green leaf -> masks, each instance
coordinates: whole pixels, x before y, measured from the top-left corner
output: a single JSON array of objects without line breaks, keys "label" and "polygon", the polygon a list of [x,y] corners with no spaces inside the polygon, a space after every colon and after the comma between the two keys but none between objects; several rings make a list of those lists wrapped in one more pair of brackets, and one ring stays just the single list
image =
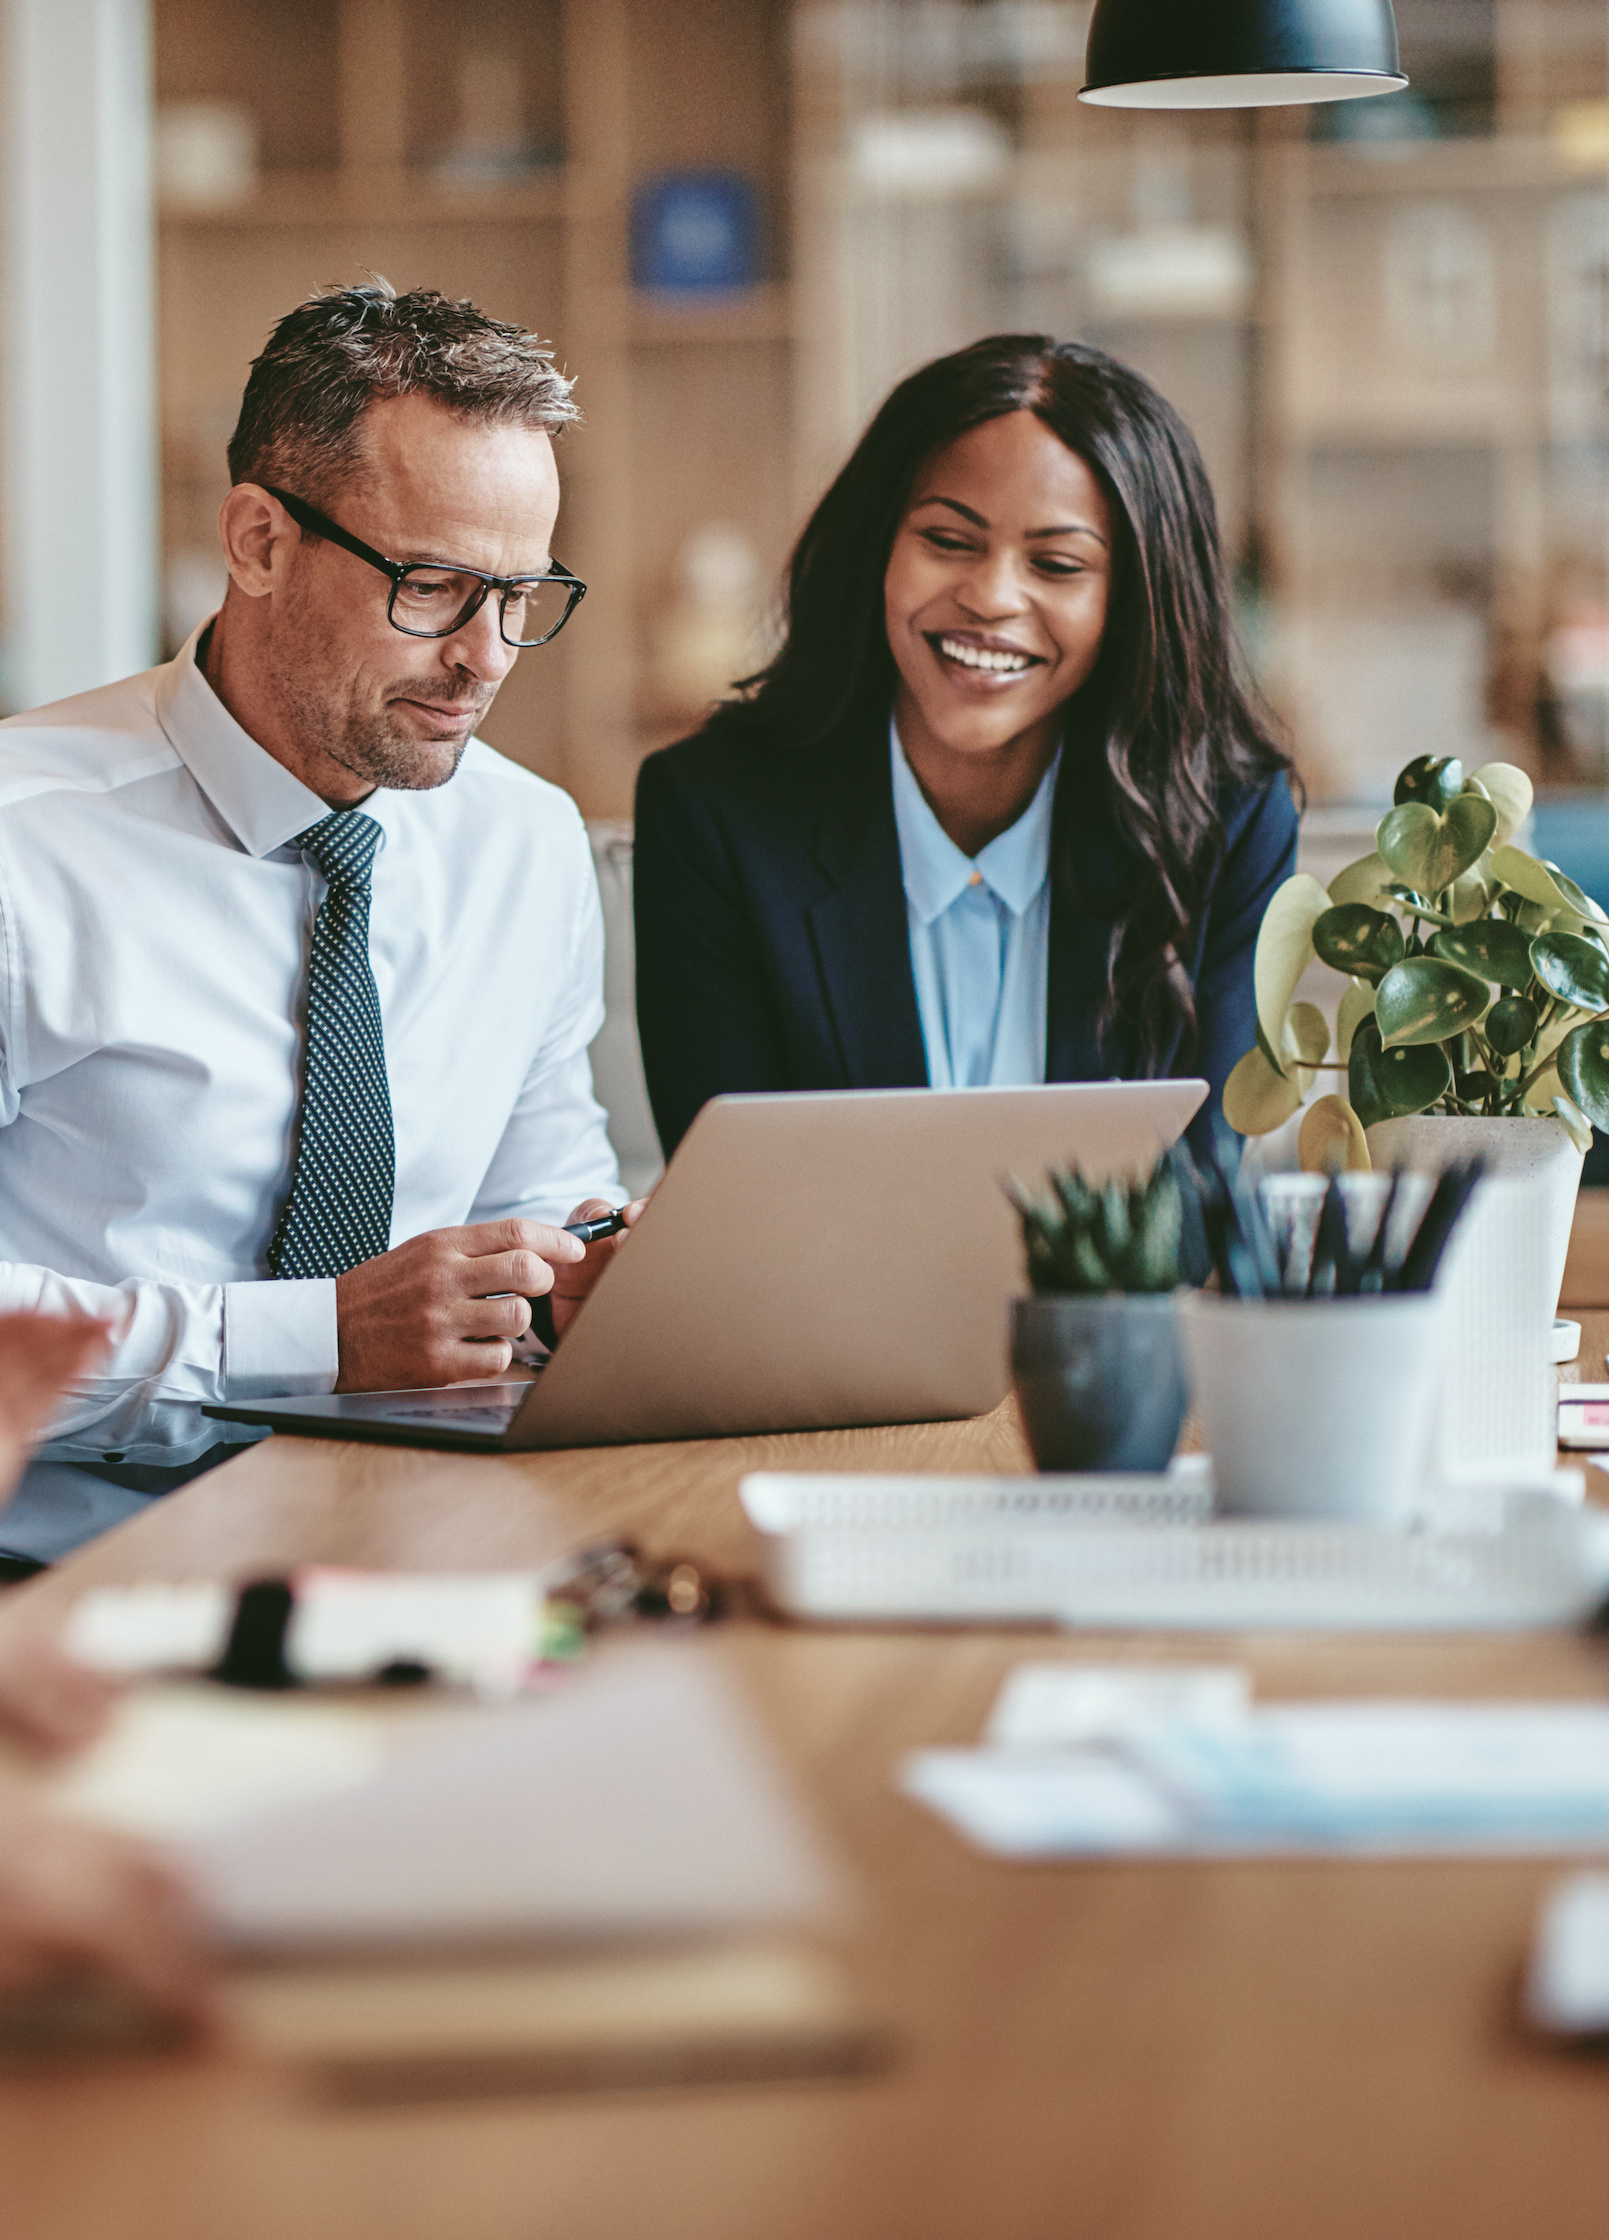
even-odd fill
[{"label": "green leaf", "polygon": [[1493,804],[1477,794],[1457,794],[1440,813],[1426,802],[1410,800],[1388,812],[1377,829],[1377,849],[1392,870],[1420,894],[1430,898],[1449,887],[1480,860],[1496,829],[1497,813]]},{"label": "green leaf", "polygon": [[1533,974],[1531,944],[1519,927],[1499,919],[1486,919],[1462,927],[1439,929],[1429,942],[1432,954],[1500,986],[1518,989],[1528,986]]},{"label": "green leaf", "polygon": [[1437,1044],[1475,1024],[1487,1009],[1491,995],[1485,981],[1459,967],[1430,955],[1407,959],[1392,969],[1377,987],[1375,1016],[1385,1047]]},{"label": "green leaf", "polygon": [[1609,959],[1598,945],[1578,934],[1551,930],[1538,934],[1529,946],[1535,975],[1550,992],[1572,1006],[1594,1012],[1609,1010]]},{"label": "green leaf", "polygon": [[1361,1121],[1346,1099],[1334,1092],[1317,1099],[1304,1117],[1298,1136],[1298,1161],[1303,1172],[1330,1173],[1339,1171],[1370,1172],[1371,1161]]},{"label": "green leaf", "polygon": [[1390,869],[1377,853],[1372,853],[1345,867],[1330,884],[1329,897],[1333,904],[1360,903],[1376,906],[1392,877]]},{"label": "green leaf", "polygon": [[1543,858],[1543,867],[1579,916],[1587,921],[1602,925],[1605,921],[1605,912],[1576,882],[1561,871],[1557,864]]},{"label": "green leaf", "polygon": [[1266,909],[1257,940],[1254,963],[1254,987],[1257,1019],[1269,1053],[1282,1052],[1286,1016],[1297,983],[1313,957],[1312,926],[1331,906],[1327,890],[1310,874],[1296,873],[1276,890]]},{"label": "green leaf", "polygon": [[1322,961],[1351,976],[1377,981],[1404,955],[1404,939],[1397,921],[1386,913],[1361,903],[1334,905],[1316,921],[1311,932],[1315,952]]},{"label": "green leaf", "polygon": [[1453,928],[1455,920],[1426,903],[1415,890],[1401,883],[1393,883],[1384,890],[1385,897],[1398,902],[1414,918],[1432,923],[1440,927]]},{"label": "green leaf", "polygon": [[1281,1063],[1276,1063],[1266,1046],[1259,1026],[1256,1045],[1234,1067],[1224,1088],[1223,1113],[1230,1126],[1246,1136],[1270,1133],[1293,1115],[1311,1087],[1314,1067],[1325,1057],[1330,1040],[1328,1024],[1318,1007],[1308,1003],[1292,1003],[1284,1024]]},{"label": "green leaf", "polygon": [[1596,1127],[1609,1129],[1609,1020],[1594,1018],[1574,1029],[1559,1046],[1557,1063],[1560,1082],[1565,1093]]},{"label": "green leaf", "polygon": [[1283,1124],[1299,1109],[1304,1092],[1300,1082],[1289,1078],[1271,1063],[1260,1043],[1241,1058],[1228,1076],[1223,1093],[1223,1114],[1230,1127],[1246,1137],[1264,1135]]},{"label": "green leaf", "polygon": [[1451,1072],[1445,1052],[1436,1044],[1384,1050],[1377,1020],[1362,1021],[1352,1039],[1348,1068],[1348,1100],[1365,1129],[1382,1119],[1405,1116],[1428,1109],[1451,1087]]},{"label": "green leaf", "polygon": [[1494,898],[1478,866],[1461,876],[1454,884],[1451,895],[1450,915],[1454,923],[1460,926],[1486,916]]},{"label": "green leaf", "polygon": [[1105,1183],[1101,1198],[1101,1215],[1104,1232],[1103,1253],[1114,1269],[1128,1250],[1132,1240],[1128,1188],[1127,1183],[1114,1178]]},{"label": "green leaf", "polygon": [[1460,758],[1420,756],[1411,761],[1402,769],[1395,783],[1394,803],[1400,805],[1411,802],[1427,804],[1440,813],[1464,786],[1464,770]]},{"label": "green leaf", "polygon": [[1473,772],[1473,780],[1481,785],[1497,810],[1498,820],[1495,843],[1500,846],[1507,844],[1530,812],[1533,800],[1533,789],[1529,777],[1517,767],[1501,762],[1492,762]]},{"label": "green leaf", "polygon": [[1312,1070],[1326,1058],[1330,1040],[1329,1026],[1322,1010],[1314,1003],[1301,1002],[1292,1004],[1287,1015],[1282,1050],[1283,1069],[1289,1074],[1294,1068],[1306,1074],[1309,1084]]},{"label": "green leaf", "polygon": [[1492,848],[1487,869],[1499,882],[1531,903],[1551,912],[1574,908],[1543,864],[1523,851],[1510,845],[1503,845]]},{"label": "green leaf", "polygon": [[1490,1048],[1500,1057],[1509,1057],[1526,1048],[1536,1035],[1539,1019],[1538,1007],[1524,996],[1509,996],[1492,1005],[1482,1024],[1482,1032]]},{"label": "green leaf", "polygon": [[1465,1073],[1455,1071],[1454,1080],[1455,1093],[1463,1103],[1482,1103],[1495,1092],[1497,1085],[1496,1079],[1490,1071],[1483,1068]]},{"label": "green leaf", "polygon": [[1554,1109],[1565,1126],[1575,1147],[1584,1155],[1592,1146],[1592,1128],[1585,1116],[1570,1098],[1557,1094],[1553,1099]]},{"label": "green leaf", "polygon": [[1375,989],[1369,982],[1355,980],[1342,996],[1338,1011],[1336,1035],[1336,1056],[1344,1064],[1348,1061],[1352,1037],[1362,1020],[1373,1015],[1375,1004]]}]

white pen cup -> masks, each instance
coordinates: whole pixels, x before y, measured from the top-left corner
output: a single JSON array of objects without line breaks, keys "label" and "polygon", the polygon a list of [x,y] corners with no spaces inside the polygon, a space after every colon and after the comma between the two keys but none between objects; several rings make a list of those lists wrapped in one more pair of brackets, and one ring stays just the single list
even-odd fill
[{"label": "white pen cup", "polygon": [[1194,1402],[1213,1464],[1219,1511],[1230,1516],[1400,1524],[1410,1520],[1429,1473],[1431,1433],[1440,1385],[1443,1309],[1437,1295],[1424,1293],[1318,1300],[1243,1300],[1200,1292],[1182,1303],[1182,1325]]}]

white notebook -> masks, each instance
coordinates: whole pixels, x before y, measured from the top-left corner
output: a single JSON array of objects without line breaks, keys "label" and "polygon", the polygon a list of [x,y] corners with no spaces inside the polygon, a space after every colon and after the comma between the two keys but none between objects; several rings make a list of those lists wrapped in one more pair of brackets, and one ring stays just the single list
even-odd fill
[{"label": "white notebook", "polygon": [[209,1686],[132,1695],[108,1739],[64,1777],[56,1793],[73,1810],[165,1839],[195,1881],[223,1942],[236,1952],[269,1954],[522,1945],[763,1932],[824,1921],[842,1902],[845,1883],[720,1668],[719,1651],[701,1643],[610,1644],[548,1694],[495,1709],[402,1711],[308,1698],[237,1696]]}]

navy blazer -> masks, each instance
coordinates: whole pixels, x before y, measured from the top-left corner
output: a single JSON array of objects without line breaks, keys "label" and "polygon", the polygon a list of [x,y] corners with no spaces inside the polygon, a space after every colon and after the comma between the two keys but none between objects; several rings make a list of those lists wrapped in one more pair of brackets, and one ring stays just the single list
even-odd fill
[{"label": "navy blazer", "polygon": [[[646,758],[636,792],[634,866],[638,1020],[648,1091],[667,1158],[707,1098],[723,1092],[926,1086],[929,1078],[913,979],[885,720],[871,737],[863,727],[809,753],[717,727]],[[1055,798],[1047,1005],[1047,1080],[1073,1081],[1175,1071],[1205,1074],[1215,1111],[1229,1070],[1254,1041],[1253,947],[1269,896],[1294,867],[1297,816],[1283,773],[1227,802],[1224,859],[1188,963],[1197,1003],[1198,1037],[1188,1063],[1175,1066],[1173,1050],[1144,1066],[1121,1019],[1103,1039],[1098,1032],[1111,934],[1136,868],[1111,812],[1111,785],[1098,744],[1066,742]]]}]

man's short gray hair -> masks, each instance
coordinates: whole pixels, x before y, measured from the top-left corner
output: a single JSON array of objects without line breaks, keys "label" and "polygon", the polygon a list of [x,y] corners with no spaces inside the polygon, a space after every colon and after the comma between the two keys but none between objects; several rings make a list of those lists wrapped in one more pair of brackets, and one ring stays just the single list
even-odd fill
[{"label": "man's short gray hair", "polygon": [[469,302],[420,288],[399,296],[386,280],[374,277],[359,286],[329,289],[307,299],[279,321],[252,367],[228,455],[231,481],[274,484],[316,503],[363,469],[361,420],[371,402],[421,394],[476,422],[527,427],[553,434],[578,417],[569,380],[553,363],[551,347],[516,325],[492,319]]}]

